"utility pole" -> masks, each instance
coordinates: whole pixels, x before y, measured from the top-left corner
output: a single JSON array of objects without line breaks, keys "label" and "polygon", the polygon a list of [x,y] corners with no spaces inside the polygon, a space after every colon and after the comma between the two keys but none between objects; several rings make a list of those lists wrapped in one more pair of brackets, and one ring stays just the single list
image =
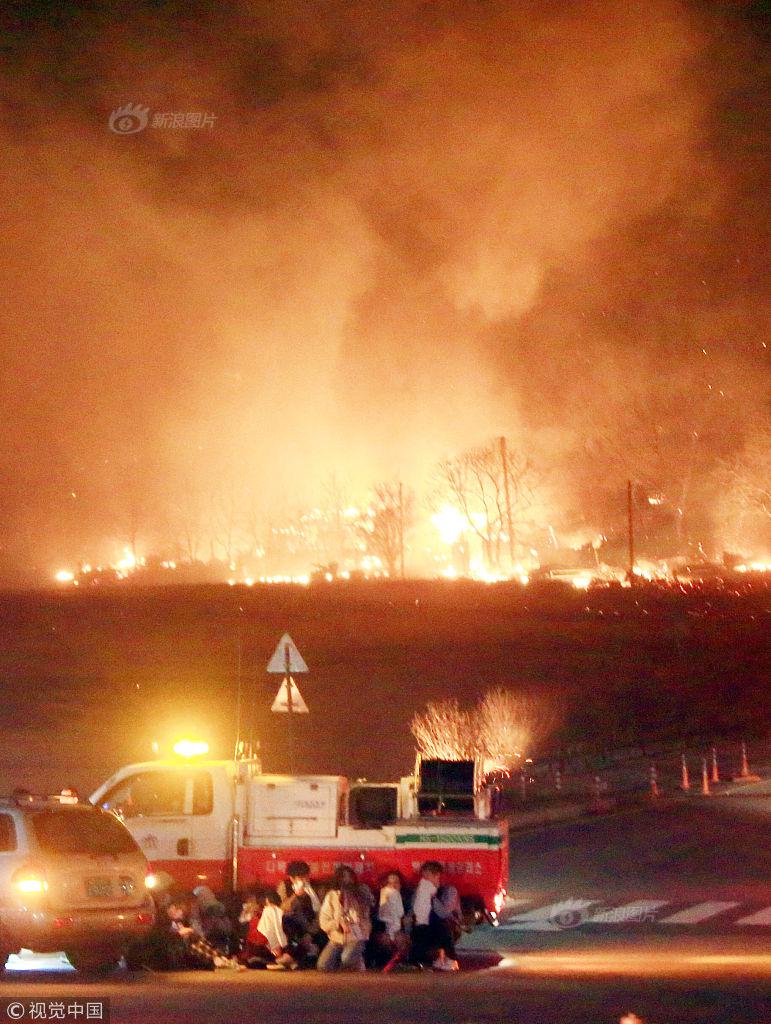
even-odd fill
[{"label": "utility pole", "polygon": [[627,509],[628,531],[629,580],[632,585],[634,582],[634,568],[635,564],[634,541],[633,502],[633,497],[632,480],[627,480]]},{"label": "utility pole", "polygon": [[404,552],[404,515],[403,492],[403,485],[400,479],[398,486],[399,514],[399,538],[400,560],[400,575],[403,580],[405,577]]},{"label": "utility pole", "polygon": [[236,713],[236,735],[234,753],[234,760],[238,760],[241,742],[241,716],[242,694],[242,641],[241,622],[239,617],[237,636],[237,690]]},{"label": "utility pole", "polygon": [[507,529],[509,541],[510,566],[513,570],[515,560],[514,553],[514,541],[512,525],[509,479],[509,471],[506,446],[506,440],[505,436],[500,436],[500,450],[503,473],[505,499],[507,520]]}]

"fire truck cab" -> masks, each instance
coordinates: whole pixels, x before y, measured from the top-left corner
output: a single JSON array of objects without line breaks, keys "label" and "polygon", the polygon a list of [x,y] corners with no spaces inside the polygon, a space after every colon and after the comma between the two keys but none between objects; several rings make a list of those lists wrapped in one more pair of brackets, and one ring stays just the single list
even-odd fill
[{"label": "fire truck cab", "polygon": [[416,881],[423,861],[438,860],[444,864],[447,877],[465,898],[492,912],[499,911],[505,898],[508,875],[508,826],[491,815],[490,797],[473,762],[418,762],[416,773],[393,783],[352,782],[339,775],[283,775],[262,773],[258,761],[218,761],[184,762],[170,760],[133,764],[120,769],[92,794],[91,802],[120,816],[136,839],[155,871],[168,873],[178,885],[191,889],[203,883],[219,892],[253,886],[274,886],[284,877],[289,860],[307,860],[313,878],[329,878],[339,864],[350,864],[362,880],[376,887],[389,870],[399,870],[409,885]]}]

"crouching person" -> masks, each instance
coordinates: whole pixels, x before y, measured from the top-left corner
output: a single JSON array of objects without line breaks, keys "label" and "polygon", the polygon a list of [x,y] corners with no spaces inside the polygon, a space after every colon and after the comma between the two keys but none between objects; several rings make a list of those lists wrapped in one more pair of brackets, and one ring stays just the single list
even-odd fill
[{"label": "crouching person", "polygon": [[300,966],[311,966],[317,958],[322,944],[318,916],[320,909],[320,902],[310,879],[310,868],[306,861],[292,861],[287,868],[288,879],[280,884],[278,891],[282,901],[281,906],[283,913],[283,927],[288,938],[292,954]]},{"label": "crouching person", "polygon": [[246,967],[253,969],[288,970],[296,969],[297,964],[289,949],[288,939],[283,927],[283,915],[279,905],[280,901],[276,893],[272,892],[262,896],[252,896],[243,905],[239,919],[239,923],[248,927],[239,959]]},{"label": "crouching person", "polygon": [[389,872],[380,891],[378,905],[377,919],[374,923],[368,951],[370,965],[389,971],[398,963],[406,958],[409,952],[410,942],[409,936],[405,930],[406,918],[401,892],[402,880],[399,872]]},{"label": "crouching person", "polygon": [[[458,893],[453,890],[447,896],[447,905],[442,899],[436,900],[441,881],[442,865],[435,861],[427,861],[421,867],[421,877],[415,892],[413,901],[414,927],[412,933],[412,946],[410,958],[414,963],[429,965],[439,971],[457,971],[459,967],[456,957],[453,935],[450,922],[455,910],[454,903]],[[436,914],[436,907],[440,908],[440,914]]]},{"label": "crouching person", "polygon": [[193,969],[214,970],[218,968],[238,969],[239,965],[235,960],[224,956],[208,942],[191,920],[191,898],[170,896],[167,901],[150,936],[150,964],[160,970],[189,970]]},{"label": "crouching person", "polygon": [[221,954],[227,956],[232,952],[234,944],[233,926],[224,906],[215,896],[212,890],[208,886],[200,885],[193,890],[193,897],[191,923],[202,935],[207,942]]},{"label": "crouching person", "polygon": [[336,873],[332,887],[326,895],[320,909],[319,920],[320,927],[327,935],[329,940],[318,958],[317,969],[321,971],[332,971],[340,969],[361,971],[365,969],[364,950],[371,933],[371,904],[364,890],[358,885],[355,874],[350,867],[342,866]]}]

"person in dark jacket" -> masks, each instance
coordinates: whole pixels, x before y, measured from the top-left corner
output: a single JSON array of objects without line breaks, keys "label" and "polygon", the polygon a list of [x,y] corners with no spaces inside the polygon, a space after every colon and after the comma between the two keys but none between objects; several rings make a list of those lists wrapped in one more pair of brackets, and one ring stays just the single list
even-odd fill
[{"label": "person in dark jacket", "polygon": [[279,886],[279,893],[282,897],[283,926],[297,960],[301,963],[314,960],[318,955],[321,947],[324,943],[320,941],[323,934],[319,926],[318,916],[321,904],[310,879],[310,868],[306,861],[293,861],[287,867],[288,879]]},{"label": "person in dark jacket", "polygon": [[234,927],[223,904],[216,898],[211,888],[202,884],[193,890],[192,922],[208,942],[224,955],[229,955],[233,950],[235,940]]},{"label": "person in dark jacket", "polygon": [[189,970],[193,969],[214,970],[218,968],[238,968],[236,961],[224,956],[207,941],[192,921],[192,901],[188,897],[169,895],[165,900],[149,939],[150,952],[149,965],[159,970]]}]

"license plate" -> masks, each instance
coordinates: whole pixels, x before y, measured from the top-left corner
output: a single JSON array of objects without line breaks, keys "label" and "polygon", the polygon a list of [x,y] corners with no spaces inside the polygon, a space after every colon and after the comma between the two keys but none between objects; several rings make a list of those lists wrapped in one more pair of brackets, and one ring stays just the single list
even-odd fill
[{"label": "license plate", "polygon": [[112,893],[112,881],[108,878],[91,878],[86,880],[86,889],[88,897],[97,898],[111,897]]}]

